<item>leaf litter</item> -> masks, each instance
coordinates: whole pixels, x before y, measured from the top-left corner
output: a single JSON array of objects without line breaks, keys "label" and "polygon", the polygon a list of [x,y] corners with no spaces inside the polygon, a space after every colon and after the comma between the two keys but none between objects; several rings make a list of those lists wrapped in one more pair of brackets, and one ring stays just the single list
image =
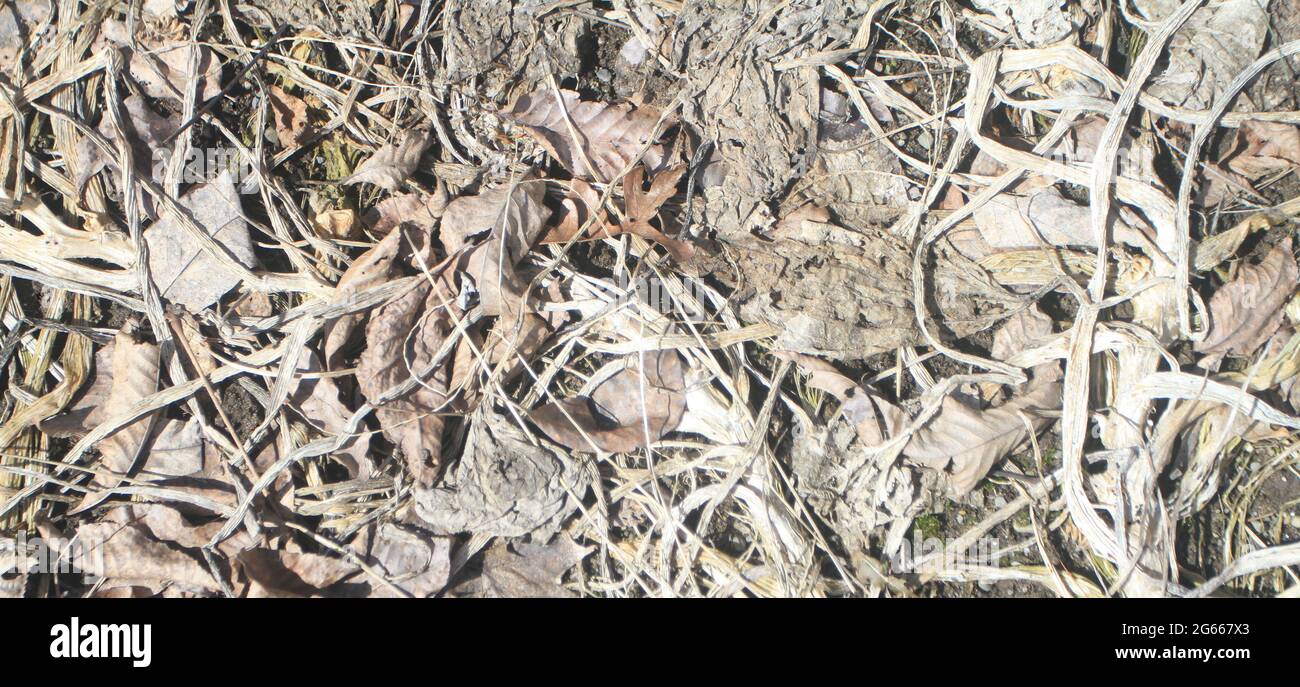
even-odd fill
[{"label": "leaf litter", "polygon": [[[1300,103],[1289,84],[1297,33],[1282,3],[1136,1],[1116,12],[1097,2],[833,3],[793,0],[750,13],[730,3],[463,3],[427,13],[398,2],[326,14],[295,3],[240,4],[231,23],[203,4],[69,14],[63,5],[21,1],[0,9],[0,69],[24,94],[0,103],[0,303],[7,388],[0,418],[0,545],[22,532],[79,540],[76,565],[103,563],[96,585],[70,574],[45,583],[18,569],[28,553],[0,547],[0,595],[132,596],[520,596],[1295,595],[1296,479],[1300,299],[1291,231],[1300,212]],[[971,555],[908,557],[916,542],[935,536]]]}]

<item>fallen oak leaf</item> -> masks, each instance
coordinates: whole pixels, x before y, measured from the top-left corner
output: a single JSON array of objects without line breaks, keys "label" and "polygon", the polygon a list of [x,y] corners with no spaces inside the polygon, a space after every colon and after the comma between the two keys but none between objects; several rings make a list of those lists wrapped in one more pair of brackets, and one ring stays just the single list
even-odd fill
[{"label": "fallen oak leaf", "polygon": [[[650,223],[658,214],[661,207],[676,191],[676,186],[687,168],[683,163],[661,170],[653,176],[649,190],[644,189],[645,168],[639,164],[629,172],[623,180],[625,211],[623,220],[615,225],[605,221],[603,212],[600,220],[594,221],[586,233],[579,236],[583,222],[578,219],[589,214],[591,209],[599,203],[599,194],[575,186],[576,202],[570,201],[574,209],[563,217],[563,224],[553,229],[543,238],[542,243],[555,243],[600,238],[626,233],[636,235],[662,245],[678,263],[688,262],[695,252],[691,245],[668,236]],[[576,209],[579,202],[587,209],[580,212]]]},{"label": "fallen oak leaf", "polygon": [[575,451],[620,453],[636,451],[676,429],[686,409],[685,379],[680,355],[673,350],[663,350],[639,355],[631,355],[610,364],[593,378],[599,379],[589,395],[553,401],[532,410],[528,418],[555,441]]},{"label": "fallen oak leaf", "polygon": [[1275,246],[1258,265],[1243,265],[1234,279],[1216,290],[1209,303],[1210,325],[1205,337],[1193,346],[1196,352],[1206,354],[1200,365],[1206,367],[1226,355],[1250,355],[1281,326],[1280,311],[1295,291],[1300,274],[1292,249],[1292,242],[1290,236]]}]

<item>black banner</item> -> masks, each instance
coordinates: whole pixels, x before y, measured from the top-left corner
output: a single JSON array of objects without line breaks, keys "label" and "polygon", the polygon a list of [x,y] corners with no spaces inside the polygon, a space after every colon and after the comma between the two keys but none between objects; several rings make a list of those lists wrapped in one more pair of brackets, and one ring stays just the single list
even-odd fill
[{"label": "black banner", "polygon": [[1143,671],[1232,670],[1284,667],[1294,655],[1294,623],[1279,603],[1226,600],[1199,602],[1118,600],[1106,601],[995,600],[715,601],[710,605],[677,601],[347,601],[301,600],[220,601],[20,600],[0,604],[5,621],[0,637],[7,654],[58,671],[164,673],[210,665],[258,676],[255,664],[269,660],[296,676],[338,676],[343,671],[429,670],[431,665],[467,661],[495,678],[536,676],[540,666],[576,661],[617,671],[663,668],[671,676],[689,660],[692,670],[761,677],[771,661],[795,661],[824,669],[839,665],[869,674],[895,666],[926,676],[949,673],[1000,675],[1009,667],[1042,663]]}]

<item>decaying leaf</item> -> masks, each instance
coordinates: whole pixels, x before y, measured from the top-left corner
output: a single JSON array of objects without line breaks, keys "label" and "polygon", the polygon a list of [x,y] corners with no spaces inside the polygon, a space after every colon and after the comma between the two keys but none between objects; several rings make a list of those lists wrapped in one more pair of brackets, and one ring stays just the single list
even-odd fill
[{"label": "decaying leaf", "polygon": [[510,265],[518,264],[536,240],[551,212],[543,205],[544,185],[533,180],[523,180],[517,183],[483,191],[476,195],[457,198],[448,203],[438,234],[447,253],[455,253],[478,237],[484,237],[489,240],[504,239],[505,252],[504,261]]},{"label": "decaying leaf", "polygon": [[903,411],[893,404],[875,395],[841,373],[828,363],[814,357],[796,353],[776,352],[776,357],[797,363],[809,375],[808,386],[830,393],[841,402],[841,412],[853,425],[861,442],[867,446],[875,446],[894,436],[907,420]]},{"label": "decaying leaf", "polygon": [[282,597],[295,598],[319,596],[331,587],[356,574],[359,568],[353,563],[337,558],[313,553],[255,548],[240,553],[236,561],[238,570],[246,580],[247,587],[242,595],[248,598],[267,598]]},{"label": "decaying leaf", "polygon": [[[131,51],[127,71],[149,97],[179,101],[184,100],[190,79],[198,77],[197,100],[201,104],[221,92],[221,63],[210,48],[185,42],[165,42],[141,40],[140,45],[144,50]],[[102,32],[107,41],[128,50],[132,41],[126,26],[119,21],[104,21]],[[197,53],[197,69],[192,69],[194,54]]]},{"label": "decaying leaf", "polygon": [[0,71],[12,73],[23,66],[16,61],[21,51],[35,46],[34,39],[38,30],[50,19],[51,4],[39,0],[19,0],[12,2],[7,2],[0,6]]},{"label": "decaying leaf", "polygon": [[600,200],[600,194],[584,182],[575,179],[571,184],[572,196],[565,201],[566,211],[559,223],[542,239],[542,243],[563,243],[573,240],[593,239],[625,233],[637,235],[664,246],[678,263],[689,260],[693,252],[691,245],[666,235],[649,222],[657,216],[661,207],[676,191],[676,186],[685,171],[685,165],[677,165],[661,170],[654,175],[649,191],[644,189],[645,169],[638,164],[624,178],[625,210],[622,222],[607,221],[605,213],[601,212],[599,220],[593,222],[585,233],[580,232]]},{"label": "decaying leaf", "polygon": [[302,144],[307,137],[308,126],[307,103],[302,99],[286,92],[277,85],[272,85],[270,89],[270,106],[272,111],[274,125],[281,145],[285,147]]},{"label": "decaying leaf", "polygon": [[523,284],[515,272],[515,266],[521,262],[538,238],[550,213],[542,203],[544,188],[541,184],[525,181],[512,186],[505,186],[452,200],[447,206],[446,216],[440,227],[440,237],[446,252],[453,254],[483,239],[467,251],[458,262],[459,269],[474,280],[485,314],[493,316],[509,313],[513,317],[521,316],[520,303],[523,298]]},{"label": "decaying leaf", "polygon": [[1071,15],[1072,3],[1066,3],[1059,0],[973,0],[972,4],[978,9],[991,15],[991,20],[1002,26],[1014,25],[1016,35],[1030,45],[1037,47],[1047,45],[1061,40],[1068,36],[1074,29]]},{"label": "decaying leaf", "polygon": [[395,191],[416,169],[423,154],[433,141],[428,131],[416,129],[404,131],[397,140],[380,148],[369,158],[357,167],[353,174],[339,183],[345,184],[370,183],[389,191]]},{"label": "decaying leaf", "polygon": [[[1194,109],[1207,109],[1222,92],[1223,88],[1258,56],[1267,36],[1269,19],[1264,5],[1254,0],[1224,0],[1206,4],[1194,12],[1169,43],[1167,65],[1156,72],[1149,91],[1161,100]],[[1134,0],[1134,8],[1149,21],[1157,22],[1165,20],[1177,10],[1181,3],[1176,0]]]},{"label": "decaying leaf", "polygon": [[1295,291],[1300,274],[1292,249],[1292,240],[1288,237],[1272,249],[1258,265],[1243,265],[1234,279],[1218,289],[1209,301],[1210,325],[1204,339],[1195,344],[1194,350],[1207,355],[1202,364],[1209,364],[1226,355],[1249,355],[1274,333],[1283,322],[1279,312]]},{"label": "decaying leaf", "polygon": [[579,462],[559,452],[534,443],[509,414],[488,410],[476,416],[459,463],[442,485],[416,493],[417,512],[433,533],[447,535],[469,532],[480,535],[518,536],[541,530],[546,537],[574,510],[587,485],[586,473]]},{"label": "decaying leaf", "polygon": [[685,411],[685,379],[680,355],[671,349],[630,356],[612,363],[595,376],[598,381],[588,395],[550,402],[531,411],[528,418],[555,441],[575,451],[628,452],[640,450],[676,428]]},{"label": "decaying leaf", "polygon": [[187,592],[216,592],[221,588],[198,557],[172,547],[149,536],[138,525],[110,522],[84,524],[78,527],[74,563],[77,568],[111,580],[113,586],[141,586],[157,593],[168,587],[175,587]]},{"label": "decaying leaf", "polygon": [[[992,345],[990,351],[994,359],[1007,360],[1016,354],[1039,343],[1053,332],[1052,320],[1035,304],[1015,314],[994,332]],[[1035,367],[1034,371],[1035,379],[1045,378],[1058,379],[1062,376],[1059,364],[1053,361]]]},{"label": "decaying leaf", "polygon": [[[149,248],[149,264],[152,278],[164,299],[181,304],[195,313],[214,303],[241,281],[240,276],[229,271],[218,258],[214,257],[173,218],[167,214],[143,232]],[[224,171],[218,178],[191,191],[180,200],[182,207],[190,212],[195,222],[240,263],[250,268],[256,265],[256,258],[236,186],[229,171]]]},{"label": "decaying leaf", "polygon": [[[580,100],[578,92],[559,90],[560,100],[553,91],[541,90],[520,97],[503,115],[519,124],[541,144],[553,158],[574,174],[598,181],[612,181],[630,164],[641,158],[644,149],[646,162],[653,169],[657,169],[663,159],[662,147],[652,145],[662,113],[654,107],[625,104],[611,104]],[[571,129],[576,132],[576,141]]]},{"label": "decaying leaf", "polygon": [[[122,102],[125,118],[123,125],[131,145],[136,171],[159,182],[170,158],[171,149],[166,140],[180,124],[176,116],[165,117],[156,113],[141,96],[132,95]],[[110,156],[105,154],[86,137],[78,141],[74,184],[77,189],[82,189],[93,176],[106,167],[119,173],[116,155]],[[111,142],[118,143],[118,137],[109,117],[105,115],[96,130]]]},{"label": "decaying leaf", "polygon": [[[451,574],[451,538],[431,536],[415,528],[402,526],[395,523],[384,523],[376,528],[373,540],[369,547],[369,554],[379,569],[395,585],[409,594],[418,598],[430,597],[444,589],[447,585]],[[372,584],[371,598],[384,598],[395,595],[386,585]]]},{"label": "decaying leaf", "polygon": [[1238,130],[1239,142],[1236,149],[1225,158],[1227,168],[1249,179],[1255,179],[1273,172],[1300,165],[1300,128],[1291,124],[1255,121],[1247,121]]},{"label": "decaying leaf", "polygon": [[[130,407],[143,398],[157,391],[159,383],[159,353],[157,345],[136,339],[133,326],[128,325],[115,336],[111,365],[107,370],[100,370],[99,374],[110,374],[111,382],[105,404],[109,417]],[[80,508],[86,508],[102,500],[101,491],[112,488],[135,466],[152,428],[155,417],[151,414],[128,424],[107,437],[97,445],[101,458],[99,466],[111,474],[97,474],[92,480]]]},{"label": "decaying leaf", "polygon": [[93,373],[89,383],[79,390],[72,403],[65,411],[41,422],[39,426],[41,431],[53,436],[62,438],[77,437],[83,435],[107,419],[111,410],[108,402],[114,381],[113,366],[116,336],[97,351],[94,356]]},{"label": "decaying leaf", "polygon": [[[352,413],[340,399],[340,391],[333,378],[325,376],[301,379],[289,397],[301,409],[304,419],[323,433],[329,435],[344,433]],[[373,471],[371,462],[368,456],[370,444],[370,433],[363,431],[353,436],[332,454],[342,463],[352,479],[364,479],[369,478]],[[300,366],[299,372],[315,373],[321,370],[318,358],[309,352]]]},{"label": "decaying leaf", "polygon": [[431,232],[436,228],[444,213],[449,201],[445,188],[440,184],[434,193],[428,193],[421,190],[393,196],[381,201],[363,215],[362,221],[375,235],[386,236],[394,228],[400,226],[409,226],[425,233]]},{"label": "decaying leaf", "polygon": [[313,219],[313,225],[322,236],[334,239],[348,239],[354,234],[357,226],[357,220],[355,210],[343,208],[317,213]]},{"label": "decaying leaf", "polygon": [[[615,230],[605,225],[607,214],[600,206],[601,193],[588,183],[580,179],[572,179],[565,183],[565,195],[561,202],[564,211],[555,218],[555,223],[543,237],[540,243],[566,243],[572,240],[583,240],[592,239],[607,235]],[[587,226],[590,221],[590,226],[584,233],[583,228]]]},{"label": "decaying leaf", "polygon": [[391,401],[383,402],[385,393],[429,365],[450,331],[446,313],[456,300],[450,287],[439,281],[435,286],[422,282],[406,294],[374,312],[366,329],[367,346],[358,363],[356,376],[359,388],[368,401],[379,406],[376,412],[387,438],[401,449],[408,470],[419,485],[431,485],[439,473],[442,462],[442,436],[444,420],[440,413],[446,412],[450,374],[445,364],[434,371],[410,392]]},{"label": "decaying leaf", "polygon": [[475,595],[492,598],[567,598],[575,596],[561,584],[564,573],[577,564],[591,552],[592,548],[580,546],[566,534],[559,534],[553,542],[546,544],[515,542],[513,552],[509,543],[500,540],[485,555],[482,575],[473,587]]},{"label": "decaying leaf", "polygon": [[[401,232],[391,232],[381,241],[357,258],[345,272],[336,286],[334,300],[342,303],[359,292],[379,285],[391,279],[395,272],[395,263],[402,240]],[[324,351],[327,368],[335,365],[338,351],[347,344],[353,331],[364,319],[364,313],[349,313],[326,327]]]},{"label": "decaying leaf", "polygon": [[990,469],[1028,439],[1030,431],[1039,431],[1050,422],[1036,411],[1059,409],[1061,402],[1061,386],[1058,382],[1035,379],[1022,395],[1016,396],[998,407],[982,410],[954,396],[945,397],[938,413],[922,428],[915,433],[903,450],[903,455],[915,464],[942,472],[948,477],[950,493],[957,497],[973,489]]}]

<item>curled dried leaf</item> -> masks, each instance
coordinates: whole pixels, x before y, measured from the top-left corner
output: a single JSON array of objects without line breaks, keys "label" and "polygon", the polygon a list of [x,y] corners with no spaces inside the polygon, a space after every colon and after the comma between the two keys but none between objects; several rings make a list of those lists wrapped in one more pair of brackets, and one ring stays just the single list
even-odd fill
[{"label": "curled dried leaf", "polygon": [[503,115],[524,127],[557,161],[573,174],[600,181],[612,181],[628,166],[641,158],[643,149],[649,166],[657,168],[663,157],[662,147],[652,145],[662,113],[655,108],[622,103],[612,104],[580,100],[578,93],[566,90],[559,91],[560,100],[550,91],[542,90],[520,97]]},{"label": "curled dried leaf", "polygon": [[529,413],[529,419],[555,441],[575,451],[630,452],[646,447],[677,427],[686,409],[686,387],[681,357],[673,349],[629,356],[614,362],[596,375],[603,380],[596,384],[589,395],[565,399],[540,406]]},{"label": "curled dried leaf", "polygon": [[939,411],[926,426],[917,431],[903,449],[903,455],[912,463],[945,473],[949,480],[949,492],[959,497],[974,488],[990,469],[1029,438],[1031,427],[1038,432],[1049,423],[1038,411],[1059,409],[1061,402],[1061,387],[1059,382],[1035,379],[1024,392],[998,407],[983,410],[954,396],[945,397]]},{"label": "curled dried leaf", "polygon": [[512,546],[506,541],[500,541],[486,554],[481,578],[470,584],[465,591],[473,595],[491,598],[569,598],[576,596],[561,584],[564,573],[576,565],[592,551],[592,547],[582,547],[566,534],[560,534],[549,544],[517,542]]},{"label": "curled dried leaf", "polygon": [[1210,300],[1210,326],[1205,338],[1195,344],[1194,350],[1207,356],[1203,364],[1211,363],[1226,355],[1249,355],[1282,325],[1281,310],[1295,291],[1300,274],[1292,249],[1292,240],[1288,237],[1272,249],[1258,265],[1243,265],[1235,278],[1217,290]]},{"label": "curled dried leaf", "polygon": [[394,191],[415,171],[424,152],[433,142],[427,130],[407,130],[395,141],[383,146],[357,168],[353,174],[339,182],[343,184],[370,183],[389,191]]},{"label": "curled dried leaf", "polygon": [[808,385],[829,393],[841,401],[841,412],[853,425],[861,442],[869,446],[878,445],[893,436],[905,423],[906,417],[902,410],[888,401],[875,395],[838,371],[829,363],[808,355],[786,352],[775,352],[776,357],[796,363],[809,374]]},{"label": "curled dried leaf", "polygon": [[434,370],[406,395],[383,403],[386,392],[429,365],[450,331],[447,309],[455,306],[450,286],[441,281],[435,286],[425,282],[375,312],[366,328],[367,347],[358,363],[356,376],[359,388],[369,402],[379,406],[376,412],[386,437],[401,449],[408,470],[419,485],[431,485],[438,475],[442,459],[442,435],[445,423],[441,413],[446,411],[450,374],[447,364]]}]

